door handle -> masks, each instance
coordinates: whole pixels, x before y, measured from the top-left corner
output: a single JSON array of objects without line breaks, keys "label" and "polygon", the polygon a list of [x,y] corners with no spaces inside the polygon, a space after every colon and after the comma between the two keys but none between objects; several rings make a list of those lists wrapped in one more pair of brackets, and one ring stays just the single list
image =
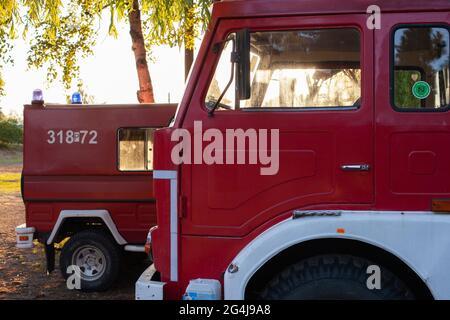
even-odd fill
[{"label": "door handle", "polygon": [[349,165],[342,165],[341,168],[344,171],[369,171],[370,169],[370,165],[368,164],[353,164]]}]

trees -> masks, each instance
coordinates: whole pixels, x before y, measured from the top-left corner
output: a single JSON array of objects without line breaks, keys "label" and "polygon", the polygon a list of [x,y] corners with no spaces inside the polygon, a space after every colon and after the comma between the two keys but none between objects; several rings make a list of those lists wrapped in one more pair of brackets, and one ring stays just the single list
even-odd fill
[{"label": "trees", "polygon": [[4,64],[12,62],[10,56],[8,54],[12,47],[7,40],[9,35],[7,30],[9,20],[12,15],[12,7],[8,6],[8,2],[0,2],[0,96],[5,95],[3,90],[4,86],[4,81],[1,75],[2,67]]},{"label": "trees", "polygon": [[18,144],[22,143],[23,139],[23,129],[17,118],[9,117],[2,116],[0,119],[0,147],[9,144]]},{"label": "trees", "polygon": [[[93,50],[98,34],[98,24],[104,14],[109,14],[110,19],[109,32],[111,36],[117,35],[116,24],[125,22],[129,24],[132,47],[134,53],[139,84],[137,95],[139,102],[153,102],[153,87],[147,62],[151,51],[151,47],[155,45],[185,46],[187,50],[187,68],[191,59],[195,38],[209,19],[209,7],[213,0],[57,0],[1,0],[0,5],[0,64],[12,62],[8,54],[12,48],[10,40],[18,36],[29,37],[30,45],[27,62],[30,67],[46,67],[48,72],[48,80],[53,81],[59,76],[67,89],[79,78],[79,59],[93,54]],[[2,83],[0,74],[0,91]]]},{"label": "trees", "polygon": [[132,9],[128,14],[128,16],[130,27],[130,34],[132,41],[132,49],[134,53],[140,89],[137,93],[138,101],[141,102],[154,102],[153,86],[146,57],[147,55],[144,38],[142,30],[142,26],[141,13],[138,0],[133,0]]}]

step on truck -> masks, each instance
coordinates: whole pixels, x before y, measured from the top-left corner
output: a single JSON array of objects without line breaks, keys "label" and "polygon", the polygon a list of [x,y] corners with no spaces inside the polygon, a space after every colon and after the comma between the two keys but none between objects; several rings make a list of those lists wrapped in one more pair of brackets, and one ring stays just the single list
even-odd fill
[{"label": "step on truck", "polygon": [[211,20],[191,73],[184,96],[171,127],[156,130],[153,179],[156,202],[157,226],[149,230],[148,243],[154,263],[136,283],[136,299],[419,299],[423,298],[450,299],[450,111],[449,36],[450,4],[449,0],[407,1],[353,0],[343,1],[313,0],[224,0],[214,2]]},{"label": "step on truck", "polygon": [[176,105],[95,105],[73,104],[63,105],[45,104],[38,91],[33,103],[24,107],[24,159],[21,186],[26,212],[26,223],[16,228],[18,248],[31,248],[35,239],[45,246],[47,269],[50,273],[55,267],[55,244],[63,244],[60,255],[59,266],[65,278],[75,273],[80,276],[78,289],[89,291],[107,290],[113,283],[119,272],[121,258],[124,251],[143,253],[148,229],[156,223],[156,210],[152,179],[154,133],[156,129],[167,126],[175,113]]}]

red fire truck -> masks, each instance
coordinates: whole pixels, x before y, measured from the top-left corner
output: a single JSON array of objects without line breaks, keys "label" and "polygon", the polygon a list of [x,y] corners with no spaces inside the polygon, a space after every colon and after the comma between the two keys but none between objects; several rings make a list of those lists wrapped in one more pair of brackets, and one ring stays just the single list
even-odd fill
[{"label": "red fire truck", "polygon": [[[154,177],[157,223],[149,232],[148,241],[154,263],[137,282],[137,299],[223,298],[228,299],[289,299],[354,298],[373,299],[450,298],[450,185],[449,36],[450,4],[449,0],[401,1],[363,0],[334,1],[322,0],[225,0],[214,3],[211,21],[192,71],[185,94],[172,125],[155,132]],[[278,153],[278,161],[272,173],[262,173],[267,164],[248,161],[261,152]],[[262,144],[268,132],[279,138]],[[235,142],[229,144],[230,130]]]},{"label": "red fire truck", "polygon": [[26,209],[26,225],[16,228],[18,247],[32,247],[34,238],[45,244],[48,271],[53,271],[55,258],[54,245],[69,237],[62,249],[59,263],[63,276],[68,277],[67,268],[73,264],[80,268],[81,290],[103,290],[109,288],[118,275],[122,251],[143,252],[148,228],[156,223],[156,209],[152,181],[154,132],[158,128],[167,126],[175,113],[176,105],[56,105],[46,104],[40,99],[24,108],[24,162],[22,178],[22,194]]}]

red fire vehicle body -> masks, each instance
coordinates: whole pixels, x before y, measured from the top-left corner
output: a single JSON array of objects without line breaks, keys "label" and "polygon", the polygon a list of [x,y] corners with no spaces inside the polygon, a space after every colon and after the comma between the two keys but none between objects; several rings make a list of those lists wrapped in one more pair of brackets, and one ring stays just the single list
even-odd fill
[{"label": "red fire vehicle body", "polygon": [[[184,296],[192,298],[189,283],[197,278],[220,281],[223,297],[229,299],[258,298],[449,298],[450,236],[450,192],[449,34],[450,4],[447,0],[405,1],[244,0],[214,2],[211,20],[173,124],[155,133],[154,190],[157,201],[157,225],[149,234],[154,265],[145,273],[155,281],[146,282],[150,298],[180,299]],[[228,129],[279,129],[279,169],[276,175],[260,175],[260,166],[252,164],[174,164],[172,152],[179,141],[174,141],[174,132],[182,128],[194,136],[195,122],[201,122],[203,130],[216,129],[225,136]],[[236,88],[221,86],[221,77],[231,64],[226,42],[234,44]],[[379,266],[382,274],[382,288],[373,290],[366,288],[366,272],[371,265]],[[246,53],[251,55],[246,75],[244,63]],[[245,51],[246,32],[250,39],[249,52]],[[241,86],[250,77],[250,92]],[[246,156],[252,151],[246,143]],[[146,295],[138,290],[137,299]]]},{"label": "red fire vehicle body", "polygon": [[[113,251],[116,258],[121,249],[132,251],[143,251],[148,228],[156,223],[155,203],[152,180],[153,131],[159,128],[167,126],[175,114],[175,105],[53,105],[37,103],[25,106],[24,113],[24,164],[22,178],[22,194],[26,209],[26,226],[35,230],[34,237],[47,244],[49,269],[53,269],[53,244],[59,242],[67,237],[75,238],[76,242],[68,246],[71,240],[63,247],[61,266],[65,275],[67,265],[79,265],[83,272],[92,267],[92,271],[82,280],[94,282],[84,289],[106,289],[117,275],[118,259],[112,259],[108,251]],[[83,257],[91,261],[100,260],[97,267],[86,265]],[[96,257],[96,250],[105,251]],[[110,264],[114,265],[114,270],[110,270]],[[96,242],[99,235],[103,238]]]}]

